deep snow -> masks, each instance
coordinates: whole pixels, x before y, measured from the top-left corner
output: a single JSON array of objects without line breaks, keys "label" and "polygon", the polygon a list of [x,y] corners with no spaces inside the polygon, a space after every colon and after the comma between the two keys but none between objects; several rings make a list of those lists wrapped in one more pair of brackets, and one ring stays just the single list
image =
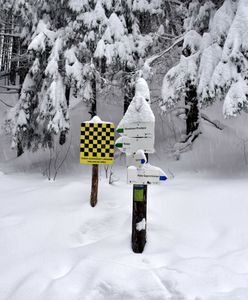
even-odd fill
[{"label": "deep snow", "polygon": [[119,173],[122,179],[114,185],[109,185],[103,175],[100,182],[99,202],[96,208],[91,208],[89,204],[89,192],[90,181],[87,174],[66,177],[51,183],[37,175],[1,175],[0,196],[1,213],[0,222],[0,268],[1,272],[0,291],[0,300],[19,299],[66,299],[176,299],[233,300],[238,299],[247,300],[248,290],[248,235],[247,218],[248,202],[246,196],[247,178],[214,179],[195,174],[182,174],[168,181],[166,186],[149,186],[148,203],[148,241],[143,254],[133,254],[130,245],[132,188],[124,182],[123,169]]},{"label": "deep snow", "polygon": [[[148,300],[248,300],[248,223],[247,219],[248,203],[247,188],[248,172],[246,148],[248,137],[246,125],[248,116],[244,114],[237,119],[225,120],[221,117],[221,105],[217,105],[205,111],[211,118],[221,120],[225,126],[222,132],[203,120],[202,124],[202,133],[191,150],[181,155],[180,159],[176,161],[170,151],[175,139],[172,126],[182,127],[182,122],[159,116],[156,106],[152,106],[156,116],[156,153],[149,156],[149,162],[153,165],[161,167],[169,176],[169,180],[163,184],[148,187],[148,240],[143,254],[133,254],[130,244],[132,197],[132,186],[126,183],[126,171],[124,157],[117,155],[117,162],[114,168],[115,176],[120,179],[113,185],[109,185],[102,166],[99,188],[99,201],[95,209],[89,206],[90,182],[90,166],[79,165],[79,137],[80,123],[87,120],[87,108],[77,103],[71,113],[73,137],[69,155],[55,182],[49,181],[41,174],[49,157],[47,151],[36,154],[26,153],[22,158],[14,159],[15,152],[9,150],[10,138],[0,134],[0,300],[77,300],[143,299]],[[106,113],[99,115],[104,120],[118,122],[121,118],[121,107],[113,103],[101,103],[100,110]]]}]

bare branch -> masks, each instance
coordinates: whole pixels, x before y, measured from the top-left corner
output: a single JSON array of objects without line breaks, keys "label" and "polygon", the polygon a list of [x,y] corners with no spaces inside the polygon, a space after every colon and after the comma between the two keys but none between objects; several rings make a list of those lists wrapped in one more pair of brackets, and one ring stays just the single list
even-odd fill
[{"label": "bare branch", "polygon": [[0,94],[16,94],[19,92],[17,91],[0,91]]},{"label": "bare branch", "polygon": [[168,0],[169,2],[179,5],[186,4],[182,1],[176,0]]},{"label": "bare branch", "polygon": [[0,33],[0,36],[9,37],[20,37],[20,34],[8,33]]},{"label": "bare branch", "polygon": [[4,104],[4,105],[8,107],[12,108],[14,107],[8,104],[4,101],[1,99],[0,98],[0,102]]},{"label": "bare branch", "polygon": [[65,155],[61,162],[57,168],[55,172],[53,180],[55,181],[56,178],[59,170],[65,161],[69,153],[70,147],[71,149],[72,137],[72,133],[71,135],[69,145]]},{"label": "bare branch", "polygon": [[19,86],[10,86],[0,85],[0,89],[1,88],[9,90],[14,90],[19,91],[21,87]]},{"label": "bare branch", "polygon": [[219,121],[215,120],[214,121],[209,119],[210,118],[206,115],[202,113],[201,114],[201,118],[206,121],[215,126],[217,129],[222,130],[223,130],[224,126],[225,125],[222,125]]}]

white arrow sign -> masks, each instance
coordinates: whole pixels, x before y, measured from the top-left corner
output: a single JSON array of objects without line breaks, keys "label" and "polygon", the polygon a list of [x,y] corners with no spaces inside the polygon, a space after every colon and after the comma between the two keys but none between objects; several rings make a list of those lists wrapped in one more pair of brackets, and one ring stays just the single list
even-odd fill
[{"label": "white arrow sign", "polygon": [[130,154],[136,153],[137,150],[142,149],[143,149],[145,153],[154,153],[154,141],[152,138],[148,137],[145,138],[141,137],[132,138],[124,136],[117,139],[115,145],[120,151],[125,153]]},{"label": "white arrow sign", "polygon": [[128,169],[128,183],[135,184],[158,184],[162,182],[163,181],[167,180],[167,177],[163,170],[157,167],[153,166],[149,164],[145,164],[142,168],[137,169],[136,167],[132,166],[131,165]]},{"label": "white arrow sign", "polygon": [[127,124],[122,127],[117,128],[117,131],[120,135],[130,137],[145,137],[143,138],[149,137],[153,139],[154,139],[155,123],[153,122],[134,122]]}]

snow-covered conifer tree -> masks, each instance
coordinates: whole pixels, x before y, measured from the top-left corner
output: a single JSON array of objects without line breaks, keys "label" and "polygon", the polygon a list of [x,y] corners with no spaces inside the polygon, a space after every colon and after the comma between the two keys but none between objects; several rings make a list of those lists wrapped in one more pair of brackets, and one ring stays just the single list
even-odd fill
[{"label": "snow-covered conifer tree", "polygon": [[[117,0],[113,1],[105,0],[99,0],[91,3],[86,1],[83,6],[76,5],[76,1],[72,2],[72,7],[78,14],[76,20],[79,31],[83,34],[83,38],[78,49],[79,55],[83,60],[79,62],[84,70],[82,73],[86,74],[84,81],[89,80],[92,76],[88,76],[88,72],[90,74],[94,73],[106,78],[121,70],[124,74],[124,111],[133,97],[134,87],[134,80],[133,76],[142,60],[147,54],[148,50],[152,45],[151,28],[147,28],[151,14],[156,15],[161,5],[162,1],[123,1]],[[87,89],[84,89],[84,97],[90,97],[92,94],[92,89],[90,84],[86,84]],[[88,57],[88,66],[84,61]],[[146,22],[143,21],[146,15]],[[84,53],[88,53],[87,57]]]},{"label": "snow-covered conifer tree", "polygon": [[211,1],[206,1],[202,7],[197,0],[191,2],[188,9],[188,16],[186,19],[184,24],[186,32],[183,45],[181,58],[179,64],[168,71],[163,81],[161,106],[163,110],[174,107],[179,101],[183,101],[185,106],[186,122],[186,130],[187,140],[193,141],[199,133],[199,99],[197,93],[199,64],[202,47],[202,35],[209,27],[212,20],[212,16],[215,6]]},{"label": "snow-covered conifer tree", "polygon": [[[96,114],[96,94],[97,86],[108,79],[116,73],[122,70],[125,83],[125,102],[126,108],[133,97],[132,93],[133,75],[142,63],[153,43],[151,31],[154,23],[158,28],[159,17],[164,15],[162,8],[163,1],[159,0],[153,1],[137,1],[104,0],[84,1],[74,0],[50,2],[46,0],[42,0],[37,3],[30,0],[26,2],[34,9],[30,23],[25,26],[25,34],[29,43],[28,50],[31,57],[31,65],[23,86],[20,98],[18,103],[13,111],[15,118],[13,134],[13,145],[21,144],[23,148],[31,148],[35,150],[40,146],[47,147],[52,147],[55,135],[60,136],[61,145],[65,140],[65,136],[69,129],[68,98],[70,88],[84,101],[91,103],[91,108],[90,112],[92,116]],[[58,87],[62,90],[56,93]],[[22,8],[21,2],[18,8]],[[65,91],[66,97],[62,96]]]},{"label": "snow-covered conifer tree", "polygon": [[165,76],[162,89],[162,97],[161,106],[163,110],[173,107],[180,101],[185,101],[186,109],[186,133],[189,134],[198,129],[199,119],[199,108],[212,103],[217,100],[224,100],[223,112],[226,117],[231,116],[236,116],[241,110],[248,111],[248,102],[247,98],[248,92],[247,78],[248,66],[247,56],[248,48],[247,44],[248,4],[246,0],[226,0],[220,5],[220,1],[206,1],[202,5],[197,1],[192,1],[188,10],[189,14],[185,22],[185,27],[186,31],[182,54],[179,64],[172,68]]},{"label": "snow-covered conifer tree", "polygon": [[[63,53],[66,36],[64,30],[66,22],[66,14],[62,14],[65,3],[59,2],[49,4],[48,2],[44,1],[39,2],[35,7],[31,0],[28,4],[34,9],[30,15],[30,24],[27,23],[26,30],[23,35],[30,38],[26,41],[28,44],[28,51],[31,58],[31,65],[24,81],[19,100],[10,115],[14,116],[13,137],[13,146],[17,148],[18,155],[22,154],[24,148],[35,150],[40,146],[45,147],[52,147],[55,135],[60,136],[60,142],[62,145],[65,141],[65,134],[69,128],[69,121],[67,105],[65,97],[65,68],[63,62],[64,57]],[[17,6],[16,10],[23,8],[21,2],[21,6]]]},{"label": "snow-covered conifer tree", "polygon": [[[208,47],[204,47],[201,58],[199,74],[199,95],[203,104],[207,105],[216,100],[223,100],[223,114],[227,117],[236,116],[241,110],[248,112],[248,35],[247,31],[248,19],[248,2],[244,0],[240,0],[236,1],[226,0],[214,16],[209,36],[209,43]],[[208,60],[208,67],[204,69],[204,60]]]}]

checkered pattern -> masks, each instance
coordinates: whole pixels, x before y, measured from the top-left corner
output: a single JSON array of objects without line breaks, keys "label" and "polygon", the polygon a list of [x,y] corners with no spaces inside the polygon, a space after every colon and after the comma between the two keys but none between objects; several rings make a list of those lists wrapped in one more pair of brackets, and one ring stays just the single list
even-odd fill
[{"label": "checkered pattern", "polygon": [[112,164],[114,160],[114,123],[88,123],[86,122],[81,124],[80,147],[80,163],[85,164]]}]

